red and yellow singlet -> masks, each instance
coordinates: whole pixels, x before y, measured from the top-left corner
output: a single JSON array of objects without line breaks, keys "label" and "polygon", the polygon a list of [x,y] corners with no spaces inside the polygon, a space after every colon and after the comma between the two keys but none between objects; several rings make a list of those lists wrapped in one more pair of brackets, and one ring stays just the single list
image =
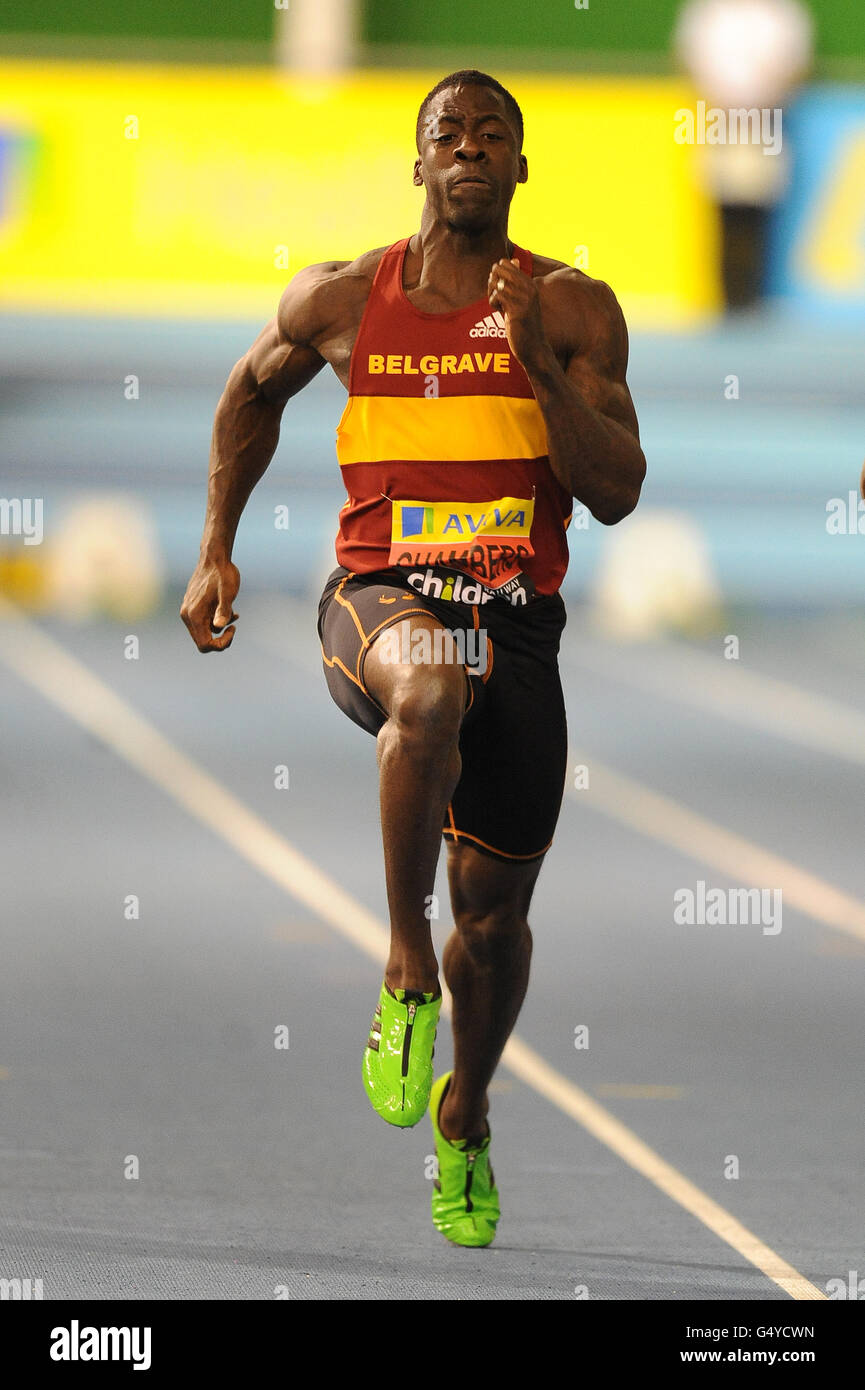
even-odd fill
[{"label": "red and yellow singlet", "polygon": [[[569,562],[566,531],[572,512],[572,499],[550,470],[545,422],[528,378],[509,346],[501,313],[492,311],[487,296],[461,310],[432,314],[414,308],[403,290],[402,270],[409,237],[390,246],[379,263],[351,357],[348,400],[337,429],[337,455],[348,497],[341,511],[336,553],[339,565],[360,574],[395,565],[413,570],[442,566],[471,576],[471,588],[519,604],[558,591]],[[532,253],[514,246],[521,269],[531,275]],[[465,588],[464,601],[478,602]]]}]

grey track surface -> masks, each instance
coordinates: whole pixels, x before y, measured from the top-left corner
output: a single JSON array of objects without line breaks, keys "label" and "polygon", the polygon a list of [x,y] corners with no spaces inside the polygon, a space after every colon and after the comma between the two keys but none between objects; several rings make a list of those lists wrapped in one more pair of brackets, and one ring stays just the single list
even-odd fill
[{"label": "grey track surface", "polygon": [[[43,1278],[45,1298],[270,1299],[281,1284],[293,1299],[568,1300],[584,1284],[593,1300],[787,1300],[776,1285],[530,1088],[500,1069],[491,1101],[495,1164],[505,1215],[490,1251],[453,1250],[431,1228],[425,1160],[433,1148],[427,1122],[406,1134],[386,1128],[369,1108],[360,1084],[360,1053],[380,980],[379,968],[0,663],[4,821],[0,1171],[0,1274]],[[710,868],[620,826],[593,807],[590,791],[569,797],[535,897],[533,979],[517,1031],[550,1063],[591,1094],[819,1287],[861,1265],[864,1074],[860,1058],[865,945],[789,909],[777,937],[753,927],[679,927],[672,922],[672,893],[700,878],[727,886]],[[121,641],[130,625],[42,623],[94,673],[382,919],[385,908],[377,813],[374,743],[332,707],[319,669],[312,608],[273,594],[246,592],[237,640],[228,655],[201,657],[175,615],[176,605],[136,625],[142,656],[125,661]],[[644,689],[627,678],[628,664],[665,679],[678,655],[668,643],[616,649],[601,641],[573,605],[562,658],[573,746],[863,897],[860,768]],[[857,620],[761,619],[738,626],[751,667],[865,710],[865,665]],[[607,1090],[622,1083],[677,1087],[671,1097],[626,1099]],[[275,764],[289,765],[290,791],[273,789]],[[124,898],[140,895],[140,920],[124,920]],[[276,1025],[290,1027],[290,1050],[274,1050]],[[574,1050],[576,1025],[590,1027],[590,1049]],[[739,1156],[739,1180],[723,1178],[726,1156]],[[124,1178],[126,1156],[139,1157],[139,1180]],[[716,638],[700,656],[724,666]],[[450,1058],[445,1027],[438,1062]]]},{"label": "grey track surface", "polygon": [[[0,946],[0,1277],[43,1278],[45,1298],[270,1299],[282,1284],[294,1299],[572,1299],[580,1285],[596,1300],[787,1300],[781,1289],[546,1100],[501,1069],[492,1092],[494,1159],[505,1211],[495,1246],[483,1253],[451,1249],[428,1221],[430,1130],[391,1131],[370,1111],[360,1083],[360,1055],[380,982],[380,968],[0,662],[0,795],[3,815]],[[826,534],[826,499],[845,496],[858,479],[862,353],[850,334],[753,319],[693,338],[634,338],[630,376],[651,468],[638,516],[658,506],[687,512],[706,536],[741,644],[740,667],[844,704],[850,737],[833,752],[770,726],[781,693],[758,689],[756,719],[729,717],[699,695],[731,678],[718,632],[691,651],[667,642],[616,648],[595,634],[580,606],[608,533],[600,527],[573,536],[562,665],[573,748],[730,829],[862,900],[862,757],[855,717],[865,709],[860,537]],[[259,326],[0,318],[3,495],[44,495],[48,545],[65,508],[96,488],[134,496],[154,516],[171,593],[148,621],[40,624],[172,741],[381,919],[386,915],[373,741],[343,718],[326,695],[309,602],[330,559],[341,490],[332,437],[345,392],[323,374],[287,411],[279,453],[245,511],[235,554],[243,576],[239,638],[224,656],[200,656],[176,616],[200,536],[210,419],[228,370]],[[535,958],[519,1035],[819,1287],[864,1266],[862,1007],[865,943],[784,906],[783,928],[676,926],[672,894],[697,882],[736,887],[713,868],[603,814],[590,789],[569,794],[532,906]],[[274,531],[273,506],[291,503],[291,533]],[[140,660],[123,659],[123,636],[139,634]],[[124,400],[125,374],[140,375],[140,400]],[[290,767],[290,791],[273,788],[274,766]],[[741,400],[724,398],[727,373],[741,377]],[[621,1086],[673,1088],[629,1100]],[[290,1028],[288,1052],[272,1046],[277,1025]],[[123,917],[127,895],[140,897],[140,919]],[[442,874],[439,945],[449,928]],[[589,1027],[589,1050],[573,1047],[579,1024]],[[740,1178],[724,1179],[727,1156],[739,1157]],[[139,1158],[139,1179],[124,1178],[126,1156]],[[445,1026],[438,1061],[450,1059]]]}]

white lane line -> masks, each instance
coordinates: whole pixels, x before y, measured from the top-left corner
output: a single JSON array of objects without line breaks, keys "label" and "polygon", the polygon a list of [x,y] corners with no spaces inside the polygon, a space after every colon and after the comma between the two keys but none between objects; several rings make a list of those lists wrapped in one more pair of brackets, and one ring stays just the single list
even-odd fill
[{"label": "white lane line", "polygon": [[[385,925],[215,780],[198,767],[58,643],[0,596],[0,616],[8,619],[0,635],[0,660],[76,722],[101,740],[295,899],[302,902],[381,966],[385,960],[389,935]],[[508,1070],[574,1120],[788,1294],[796,1300],[824,1300],[827,1296],[593,1099],[556,1070],[516,1035],[509,1040],[502,1059]]]},{"label": "white lane line", "polygon": [[577,791],[568,778],[567,794],[585,809],[601,811],[623,825],[718,870],[736,884],[749,887],[781,888],[785,907],[791,907],[824,924],[861,941],[865,939],[865,903],[784,858],[761,847],[637,781],[614,771],[586,753],[570,750],[569,771],[581,763],[589,769],[589,787]]},{"label": "white lane line", "polygon": [[857,766],[865,766],[865,713],[828,697],[811,693],[785,680],[749,670],[738,661],[729,661],[665,643],[651,649],[653,658],[659,650],[664,658],[662,666],[642,660],[639,646],[627,654],[604,649],[594,642],[591,646],[571,644],[562,657],[564,669],[580,667],[632,688],[637,687],[664,699],[695,707],[716,716],[781,737],[802,747],[829,754]]}]

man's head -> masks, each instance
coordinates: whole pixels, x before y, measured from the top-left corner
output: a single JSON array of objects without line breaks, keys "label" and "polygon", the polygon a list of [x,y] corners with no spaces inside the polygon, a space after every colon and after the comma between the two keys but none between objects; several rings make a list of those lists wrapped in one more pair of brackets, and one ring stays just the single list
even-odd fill
[{"label": "man's head", "polygon": [[428,204],[436,216],[457,230],[477,230],[506,219],[516,183],[527,181],[527,161],[522,154],[523,130],[522,113],[514,98],[496,79],[476,70],[463,70],[444,77],[424,98],[417,117],[416,140],[419,155],[414,168],[413,183],[426,187]]}]

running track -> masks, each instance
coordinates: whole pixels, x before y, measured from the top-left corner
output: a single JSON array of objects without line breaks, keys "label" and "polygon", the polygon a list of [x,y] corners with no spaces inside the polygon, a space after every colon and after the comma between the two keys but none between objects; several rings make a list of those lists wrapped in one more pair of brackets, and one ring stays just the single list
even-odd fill
[{"label": "running track", "polygon": [[[428,1125],[400,1134],[371,1112],[360,1084],[360,1055],[379,984],[385,899],[377,823],[374,744],[331,706],[320,671],[309,585],[251,584],[242,591],[240,631],[228,655],[201,657],[177,618],[178,591],[146,622],[69,624],[0,613],[0,694],[4,831],[0,1072],[0,1275],[43,1278],[45,1298],[271,1299],[283,1286],[292,1299],[813,1299],[861,1264],[864,1077],[861,1062],[861,1004],[865,957],[865,884],[861,848],[865,652],[859,616],[838,608],[744,606],[730,617],[743,656],[724,661],[721,637],[620,646],[597,634],[575,595],[561,655],[572,742],[571,768],[588,767],[589,788],[570,788],[533,904],[534,970],[514,1049],[495,1080],[491,1121],[503,1216],[495,1246],[481,1253],[451,1249],[429,1224]],[[781,887],[783,927],[677,925],[672,895],[701,879],[711,887]],[[35,421],[12,400],[13,448]],[[678,412],[648,399],[652,411],[675,432]],[[123,636],[139,635],[140,659],[124,660]],[[50,479],[59,467],[48,446],[35,455]],[[276,765],[289,767],[289,790],[274,789]],[[443,874],[438,941],[448,930]],[[137,486],[159,494],[158,466]],[[273,1047],[278,1026],[289,1028],[288,1050]],[[138,919],[123,915],[130,894],[139,897]],[[588,1028],[589,1048],[574,1048],[577,1027]],[[445,1027],[437,1059],[450,1059]]]}]

